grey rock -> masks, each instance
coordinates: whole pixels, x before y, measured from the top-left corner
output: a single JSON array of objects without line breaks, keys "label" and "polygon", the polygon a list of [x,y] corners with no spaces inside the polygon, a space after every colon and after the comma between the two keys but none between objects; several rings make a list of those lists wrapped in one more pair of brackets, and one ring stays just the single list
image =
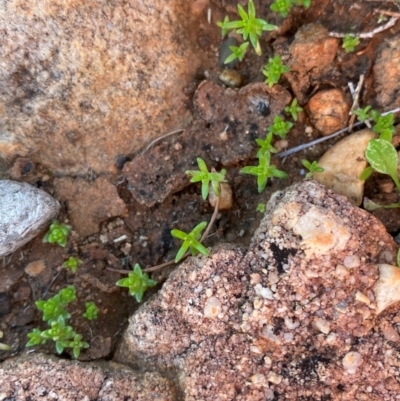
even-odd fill
[{"label": "grey rock", "polygon": [[233,246],[222,246],[214,250],[210,257],[189,258],[172,273],[158,294],[132,316],[116,359],[128,363],[144,362],[166,371],[177,369],[184,401],[248,400],[296,400],[305,399],[338,401],[353,400],[393,401],[400,392],[400,366],[398,362],[400,307],[397,303],[378,313],[374,287],[380,275],[379,263],[396,254],[397,246],[380,222],[367,212],[351,205],[344,197],[336,194],[314,181],[305,181],[275,194],[269,202],[266,213],[246,253]]},{"label": "grey rock", "polygon": [[57,214],[60,207],[60,203],[45,192],[26,183],[22,183],[9,180],[1,180],[0,185],[0,256],[4,256],[16,250],[28,242],[38,234]]}]

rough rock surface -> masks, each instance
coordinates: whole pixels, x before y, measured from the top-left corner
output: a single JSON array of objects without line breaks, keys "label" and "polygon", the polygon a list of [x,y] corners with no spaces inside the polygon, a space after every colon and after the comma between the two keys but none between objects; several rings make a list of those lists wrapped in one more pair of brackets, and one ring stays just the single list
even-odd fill
[{"label": "rough rock surface", "polygon": [[308,108],[311,121],[314,126],[324,135],[329,135],[345,127],[347,124],[349,116],[350,106],[346,100],[345,95],[340,89],[330,89],[321,91],[314,95],[308,102]]},{"label": "rough rock surface", "polygon": [[376,101],[379,108],[383,111],[390,110],[400,106],[400,54],[398,50],[400,46],[400,35],[395,36],[395,37],[385,40],[380,47],[380,53],[375,62],[373,70],[376,88]]},{"label": "rough rock surface", "polygon": [[87,401],[91,400],[102,401],[127,401],[131,400],[144,401],[171,401],[175,399],[175,390],[170,382],[156,373],[139,373],[119,364],[111,363],[98,364],[64,360],[54,357],[38,354],[31,356],[25,356],[8,360],[0,365],[0,400],[32,400]]},{"label": "rough rock surface", "polygon": [[188,100],[187,87],[192,85],[198,64],[186,26],[191,22],[189,3],[184,0],[165,1],[157,0],[151,2],[138,0],[133,3],[127,0],[97,1],[34,0],[28,3],[20,0],[0,2],[0,31],[2,36],[0,75],[0,128],[0,155],[8,161],[16,156],[29,156],[55,172],[67,174],[82,174],[93,168],[96,173],[113,171],[117,155],[132,153],[155,137],[187,123],[191,118],[186,104]]},{"label": "rough rock surface", "polygon": [[59,202],[45,192],[26,183],[22,183],[9,180],[0,180],[0,257],[9,254],[28,242],[38,234],[50,220],[56,217],[60,207]]},{"label": "rough rock surface", "polygon": [[[255,139],[259,137],[265,137],[266,128],[272,123],[275,115],[280,114],[291,99],[289,93],[278,84],[271,88],[262,83],[251,84],[239,90],[225,89],[211,82],[204,81],[198,88],[194,97],[194,104],[200,118],[196,120],[190,129],[171,140],[162,141],[124,165],[123,172],[129,183],[132,194],[137,201],[150,207],[165,200],[169,194],[179,191],[189,184],[189,179],[184,171],[197,169],[196,157],[201,157],[208,163],[220,163],[226,167],[253,157],[256,147]],[[178,157],[184,151],[185,157]],[[198,149],[202,149],[202,154],[198,153]]]},{"label": "rough rock surface", "polygon": [[353,207],[345,198],[326,189],[315,181],[305,181],[275,195],[268,205],[266,214],[246,254],[233,246],[224,246],[214,251],[211,257],[190,258],[174,271],[157,296],[141,307],[131,318],[117,360],[135,364],[139,359],[151,364],[158,364],[160,369],[177,368],[185,400],[283,400],[332,401],[353,400],[394,401],[400,392],[400,364],[398,360],[400,311],[395,304],[377,316],[376,283],[379,277],[379,263],[389,263],[394,257],[397,247],[380,222],[363,210]]},{"label": "rough rock surface", "polygon": [[308,91],[313,84],[328,74],[336,55],[339,44],[339,39],[328,36],[328,30],[322,26],[317,24],[308,24],[301,27],[297,32],[294,40],[289,47],[289,60],[284,62],[290,67],[290,72],[286,73],[285,75],[290,83],[293,91],[300,104],[304,104],[307,98]]},{"label": "rough rock surface", "polygon": [[[119,196],[115,186],[110,183],[105,177],[99,177],[93,183],[89,183],[83,179],[62,178],[54,180],[54,185],[56,192],[57,198],[67,202],[67,208],[69,217],[74,228],[80,236],[85,237],[98,232],[100,223],[112,217],[120,216],[127,213],[127,209],[125,204]],[[106,198],[107,202],[103,202]]]}]

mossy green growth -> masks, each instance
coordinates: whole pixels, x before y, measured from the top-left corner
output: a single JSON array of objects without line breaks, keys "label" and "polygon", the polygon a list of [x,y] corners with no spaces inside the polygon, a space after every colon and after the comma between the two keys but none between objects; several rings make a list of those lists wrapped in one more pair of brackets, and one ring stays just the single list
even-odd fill
[{"label": "mossy green growth", "polygon": [[71,228],[71,226],[64,224],[60,224],[58,220],[54,219],[51,224],[48,231],[45,235],[43,239],[43,242],[52,244],[55,243],[63,247],[65,247],[67,243],[68,236],[70,232]]},{"label": "mossy green growth", "polygon": [[134,296],[137,302],[141,302],[144,294],[147,289],[153,287],[157,284],[154,280],[150,279],[148,274],[142,271],[140,265],[136,263],[132,271],[129,272],[128,277],[118,280],[116,284],[117,286],[124,287],[128,288],[130,295]]}]

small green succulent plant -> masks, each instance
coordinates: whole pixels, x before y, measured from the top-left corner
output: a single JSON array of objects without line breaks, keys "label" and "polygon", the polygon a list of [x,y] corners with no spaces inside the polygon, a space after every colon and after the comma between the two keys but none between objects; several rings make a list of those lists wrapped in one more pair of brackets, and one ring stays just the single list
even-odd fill
[{"label": "small green succulent plant", "polygon": [[70,269],[75,274],[80,264],[82,264],[82,261],[79,259],[72,256],[70,256],[62,265],[63,269],[64,268]]},{"label": "small green succulent plant", "polygon": [[354,51],[356,46],[360,43],[360,39],[356,36],[351,34],[346,34],[344,38],[343,39],[342,47],[346,52],[347,53],[353,52]]},{"label": "small green succulent plant", "polygon": [[68,325],[67,321],[71,316],[69,312],[65,309],[68,304],[76,300],[76,291],[74,286],[68,286],[51,298],[47,300],[39,300],[35,302],[39,310],[43,312],[43,320],[47,322],[49,328],[42,331],[35,327],[27,336],[29,340],[26,345],[28,347],[45,344],[48,339],[54,341],[57,353],[61,354],[66,348],[72,348],[74,357],[78,358],[82,348],[88,348],[89,344],[85,342],[81,341],[82,336],[76,333],[72,326]]},{"label": "small green succulent plant", "polygon": [[298,117],[298,114],[302,112],[303,110],[303,108],[299,106],[296,98],[295,97],[290,105],[290,106],[285,107],[285,112],[291,115],[294,121],[297,121]]},{"label": "small green succulent plant", "polygon": [[128,277],[118,280],[116,284],[117,286],[124,287],[128,288],[130,295],[134,296],[137,302],[141,302],[144,294],[147,289],[153,287],[157,284],[154,280],[150,279],[148,274],[142,271],[140,265],[136,263],[132,271],[129,272]]},{"label": "small green succulent plant", "polygon": [[48,231],[45,235],[43,239],[43,242],[52,244],[55,243],[63,247],[65,247],[67,243],[68,236],[70,232],[71,228],[72,227],[66,224],[60,224],[58,220],[54,219],[52,222]]},{"label": "small green succulent plant", "polygon": [[280,56],[278,55],[268,59],[268,63],[264,67],[262,72],[266,77],[265,81],[268,85],[270,87],[279,82],[281,75],[290,71],[290,68],[283,64]]},{"label": "small green succulent plant", "polygon": [[98,317],[98,309],[96,305],[93,301],[89,301],[85,303],[85,307],[86,309],[84,313],[83,312],[83,317],[89,320],[96,320]]},{"label": "small green succulent plant", "polygon": [[292,7],[296,5],[300,6],[304,6],[305,8],[309,8],[311,5],[311,0],[276,0],[271,4],[270,9],[273,11],[279,14],[283,17],[287,17]]}]

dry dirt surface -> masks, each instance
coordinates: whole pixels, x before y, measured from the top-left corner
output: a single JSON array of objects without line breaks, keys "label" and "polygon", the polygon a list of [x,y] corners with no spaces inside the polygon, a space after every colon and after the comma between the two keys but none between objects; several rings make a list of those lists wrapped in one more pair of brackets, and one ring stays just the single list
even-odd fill
[{"label": "dry dirt surface", "polygon": [[[255,177],[238,173],[242,167],[255,164],[256,138],[265,138],[266,130],[276,115],[285,116],[284,108],[296,97],[304,110],[284,141],[276,141],[275,145],[280,151],[314,140],[348,124],[347,111],[352,103],[348,82],[357,85],[361,74],[366,75],[359,102],[362,107],[370,105],[382,112],[400,107],[400,75],[399,66],[400,20],[380,32],[376,28],[389,23],[400,12],[393,2],[356,2],[325,0],[313,0],[310,8],[294,7],[286,20],[270,10],[271,1],[254,0],[258,15],[279,27],[277,31],[265,32],[260,41],[263,54],[260,58],[251,51],[234,68],[243,82],[239,88],[228,87],[218,79],[224,67],[219,64],[218,57],[223,41],[216,23],[228,15],[231,20],[237,19],[237,2],[233,0],[191,1],[190,13],[196,22],[188,25],[188,37],[194,38],[190,55],[195,54],[197,67],[184,88],[185,107],[191,117],[184,116],[185,126],[177,126],[174,133],[152,144],[153,135],[149,136],[147,145],[133,153],[113,151],[112,174],[99,175],[102,153],[95,149],[91,153],[100,157],[95,169],[84,169],[76,176],[61,176],[54,167],[55,157],[48,166],[36,153],[32,156],[25,153],[0,170],[0,177],[28,183],[44,190],[61,203],[60,221],[72,225],[72,230],[65,248],[41,242],[46,230],[26,245],[0,261],[0,320],[1,342],[10,346],[9,350],[0,351],[0,361],[26,353],[27,334],[34,328],[46,329],[34,301],[49,298],[68,285],[75,285],[78,299],[72,304],[72,325],[91,346],[79,356],[80,361],[111,360],[130,317],[140,305],[125,291],[114,284],[124,275],[108,269],[129,270],[136,263],[146,268],[174,259],[180,243],[171,236],[171,229],[178,228],[188,233],[200,221],[210,221],[213,209],[200,195],[200,184],[191,184],[184,172],[197,167],[196,158],[200,157],[217,170],[227,169],[227,179],[233,191],[233,207],[219,213],[205,245],[210,246],[228,242],[239,247],[247,247],[264,214],[257,211],[257,206],[268,201],[273,193],[304,179],[301,159],[316,160],[344,134],[284,158],[274,155],[271,162],[290,176],[286,179],[270,179],[264,192],[258,193]],[[398,194],[387,176],[375,174],[365,184],[365,196],[379,203],[398,202]],[[276,53],[292,69],[271,89],[265,85],[261,67]],[[394,237],[400,232],[400,209],[382,209],[372,212]],[[360,41],[353,53],[345,53],[340,40],[333,33],[373,33]],[[160,290],[162,284],[173,270],[174,266],[155,271],[151,276],[159,284],[145,293],[144,302]],[[82,317],[86,301],[94,301],[99,308],[99,319],[89,322]],[[60,266],[71,255],[83,261],[75,274]],[[49,342],[35,348],[35,352],[55,354],[54,344]],[[90,119],[90,110],[80,106],[81,113]],[[113,120],[116,126],[125,124],[117,116]],[[400,132],[399,125],[394,140],[399,143]],[[107,146],[113,147],[113,140],[107,137]],[[61,357],[73,358],[68,350]],[[388,19],[378,23],[380,14]],[[210,23],[206,20],[210,9]],[[96,140],[89,145],[96,148]],[[143,124],[153,117],[148,115]]]}]

